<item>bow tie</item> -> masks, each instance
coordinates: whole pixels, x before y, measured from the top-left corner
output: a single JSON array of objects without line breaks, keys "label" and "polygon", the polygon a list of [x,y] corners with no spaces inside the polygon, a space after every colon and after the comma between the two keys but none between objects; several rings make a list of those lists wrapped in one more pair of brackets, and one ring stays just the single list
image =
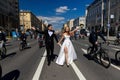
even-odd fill
[{"label": "bow tie", "polygon": [[52,30],[47,30],[50,31],[54,31]]}]

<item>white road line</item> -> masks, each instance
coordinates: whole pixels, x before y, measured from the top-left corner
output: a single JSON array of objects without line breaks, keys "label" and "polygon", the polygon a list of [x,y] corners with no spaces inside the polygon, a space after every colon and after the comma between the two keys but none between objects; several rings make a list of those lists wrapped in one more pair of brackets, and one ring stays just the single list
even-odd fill
[{"label": "white road line", "polygon": [[87,54],[87,50],[86,50],[82,48],[81,48],[84,53]]},{"label": "white road line", "polygon": [[117,48],[119,48],[119,46],[113,45],[109,45],[109,46]]},{"label": "white road line", "polygon": [[86,79],[78,68],[74,62],[71,64],[71,65],[77,76],[78,76],[79,80],[86,80]]},{"label": "white road line", "polygon": [[114,50],[119,51],[120,49],[115,48],[111,48]]},{"label": "white road line", "polygon": [[46,51],[45,51],[42,58],[36,71],[32,79],[33,80],[39,80],[39,78],[41,74],[42,70],[45,60],[46,56],[45,58],[46,54]]},{"label": "white road line", "polygon": [[[120,67],[117,66],[111,63],[112,64],[110,65],[116,69],[120,70]],[[84,53],[87,54],[87,50],[86,50],[82,48],[81,48]],[[105,60],[104,62],[106,62]]]},{"label": "white road line", "polygon": [[120,70],[120,68],[116,66],[113,64],[110,65],[119,70]]}]

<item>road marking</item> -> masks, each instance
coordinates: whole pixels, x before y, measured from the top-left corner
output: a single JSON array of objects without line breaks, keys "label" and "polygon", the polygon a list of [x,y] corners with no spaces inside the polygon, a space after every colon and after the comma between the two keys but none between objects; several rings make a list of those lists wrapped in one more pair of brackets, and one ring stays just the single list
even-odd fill
[{"label": "road marking", "polygon": [[119,51],[120,49],[115,48],[111,48],[114,50]]},{"label": "road marking", "polygon": [[46,51],[45,51],[41,60],[35,73],[32,79],[33,80],[39,80],[39,78],[41,74],[42,70],[46,57],[45,58],[46,54]]},{"label": "road marking", "polygon": [[119,48],[119,46],[113,45],[109,45],[109,46],[117,48]]},{"label": "road marking", "polygon": [[71,65],[77,76],[78,76],[79,80],[86,80],[86,79],[78,68],[74,62],[71,64]]},{"label": "road marking", "polygon": [[81,48],[84,53],[87,54],[87,50],[86,50],[82,48]]},{"label": "road marking", "polygon": [[[115,68],[116,69],[120,70],[120,67],[117,66],[111,63],[111,66]],[[86,50],[82,48],[81,48],[84,53],[87,54],[87,50]],[[106,61],[103,62],[108,63]]]}]

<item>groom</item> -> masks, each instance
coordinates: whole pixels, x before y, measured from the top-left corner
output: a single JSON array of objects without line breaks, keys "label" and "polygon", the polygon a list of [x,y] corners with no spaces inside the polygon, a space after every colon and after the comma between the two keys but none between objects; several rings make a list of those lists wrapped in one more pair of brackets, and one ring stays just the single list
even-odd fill
[{"label": "groom", "polygon": [[35,30],[39,33],[44,34],[45,38],[45,42],[47,53],[47,57],[48,65],[50,65],[52,59],[52,61],[53,61],[55,57],[54,53],[53,55],[54,49],[54,37],[57,42],[58,42],[57,36],[56,36],[55,32],[52,27],[52,24],[48,24],[48,29],[44,31],[41,31]]}]

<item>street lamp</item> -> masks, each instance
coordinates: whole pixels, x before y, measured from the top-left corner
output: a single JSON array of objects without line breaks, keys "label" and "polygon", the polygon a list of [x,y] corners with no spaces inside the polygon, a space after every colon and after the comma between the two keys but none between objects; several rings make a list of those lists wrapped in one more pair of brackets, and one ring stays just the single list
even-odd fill
[{"label": "street lamp", "polygon": [[107,29],[108,27],[107,35],[107,39],[109,39],[109,35],[110,23],[110,0],[108,0],[108,20]]},{"label": "street lamp", "polygon": [[102,0],[102,4],[101,15],[101,30],[103,30],[104,24],[104,0]]},{"label": "street lamp", "polygon": [[89,5],[87,4],[88,5],[84,5],[86,6],[85,15],[85,28],[87,28],[87,22],[86,19],[87,21],[88,10],[89,9],[87,9]]}]

